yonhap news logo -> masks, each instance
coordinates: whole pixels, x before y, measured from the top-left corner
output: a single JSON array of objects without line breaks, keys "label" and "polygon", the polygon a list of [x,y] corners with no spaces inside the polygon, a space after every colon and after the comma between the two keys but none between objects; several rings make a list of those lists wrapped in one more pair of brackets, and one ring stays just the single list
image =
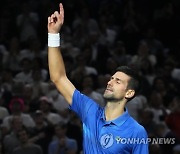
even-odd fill
[{"label": "yonhap news logo", "polygon": [[101,145],[104,149],[106,149],[112,146],[114,141],[113,139],[113,135],[111,134],[105,134],[101,137],[100,141]]},{"label": "yonhap news logo", "polygon": [[175,138],[122,138],[118,136],[116,136],[115,139],[117,144],[175,144]]}]

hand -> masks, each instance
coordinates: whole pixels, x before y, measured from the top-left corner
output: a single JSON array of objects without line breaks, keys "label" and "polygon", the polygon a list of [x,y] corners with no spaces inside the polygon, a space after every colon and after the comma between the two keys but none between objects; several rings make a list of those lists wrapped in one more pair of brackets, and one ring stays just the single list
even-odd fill
[{"label": "hand", "polygon": [[59,33],[60,30],[64,22],[64,9],[62,3],[60,3],[59,6],[60,10],[59,12],[57,11],[53,12],[55,13],[53,14],[49,17],[48,18],[48,23],[47,28],[48,26],[48,32],[51,33]]}]

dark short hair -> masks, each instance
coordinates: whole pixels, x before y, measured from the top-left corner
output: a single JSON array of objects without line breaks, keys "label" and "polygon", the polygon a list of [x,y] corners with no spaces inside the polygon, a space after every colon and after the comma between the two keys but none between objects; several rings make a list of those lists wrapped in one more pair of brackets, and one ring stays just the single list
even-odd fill
[{"label": "dark short hair", "polygon": [[121,66],[117,68],[116,71],[125,73],[126,75],[130,76],[130,79],[128,83],[128,87],[126,88],[130,89],[135,90],[136,93],[139,92],[140,88],[140,76],[138,75],[138,71],[134,68],[132,68],[128,66]]}]

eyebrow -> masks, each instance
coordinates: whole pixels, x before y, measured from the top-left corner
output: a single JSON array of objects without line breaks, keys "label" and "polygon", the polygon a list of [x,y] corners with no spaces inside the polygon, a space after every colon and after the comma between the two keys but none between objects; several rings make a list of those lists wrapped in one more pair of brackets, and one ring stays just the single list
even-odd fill
[{"label": "eyebrow", "polygon": [[114,79],[118,81],[125,82],[121,79],[116,77],[116,78],[112,76],[111,79]]}]

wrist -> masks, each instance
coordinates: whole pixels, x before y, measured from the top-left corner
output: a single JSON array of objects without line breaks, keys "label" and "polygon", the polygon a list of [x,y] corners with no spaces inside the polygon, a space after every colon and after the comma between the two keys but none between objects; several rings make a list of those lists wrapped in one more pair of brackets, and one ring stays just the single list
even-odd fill
[{"label": "wrist", "polygon": [[58,34],[59,32],[58,30],[57,32],[52,30],[47,32],[49,33],[47,34],[51,33],[49,34]]},{"label": "wrist", "polygon": [[48,47],[59,47],[60,45],[60,34],[58,33],[48,33]]}]

